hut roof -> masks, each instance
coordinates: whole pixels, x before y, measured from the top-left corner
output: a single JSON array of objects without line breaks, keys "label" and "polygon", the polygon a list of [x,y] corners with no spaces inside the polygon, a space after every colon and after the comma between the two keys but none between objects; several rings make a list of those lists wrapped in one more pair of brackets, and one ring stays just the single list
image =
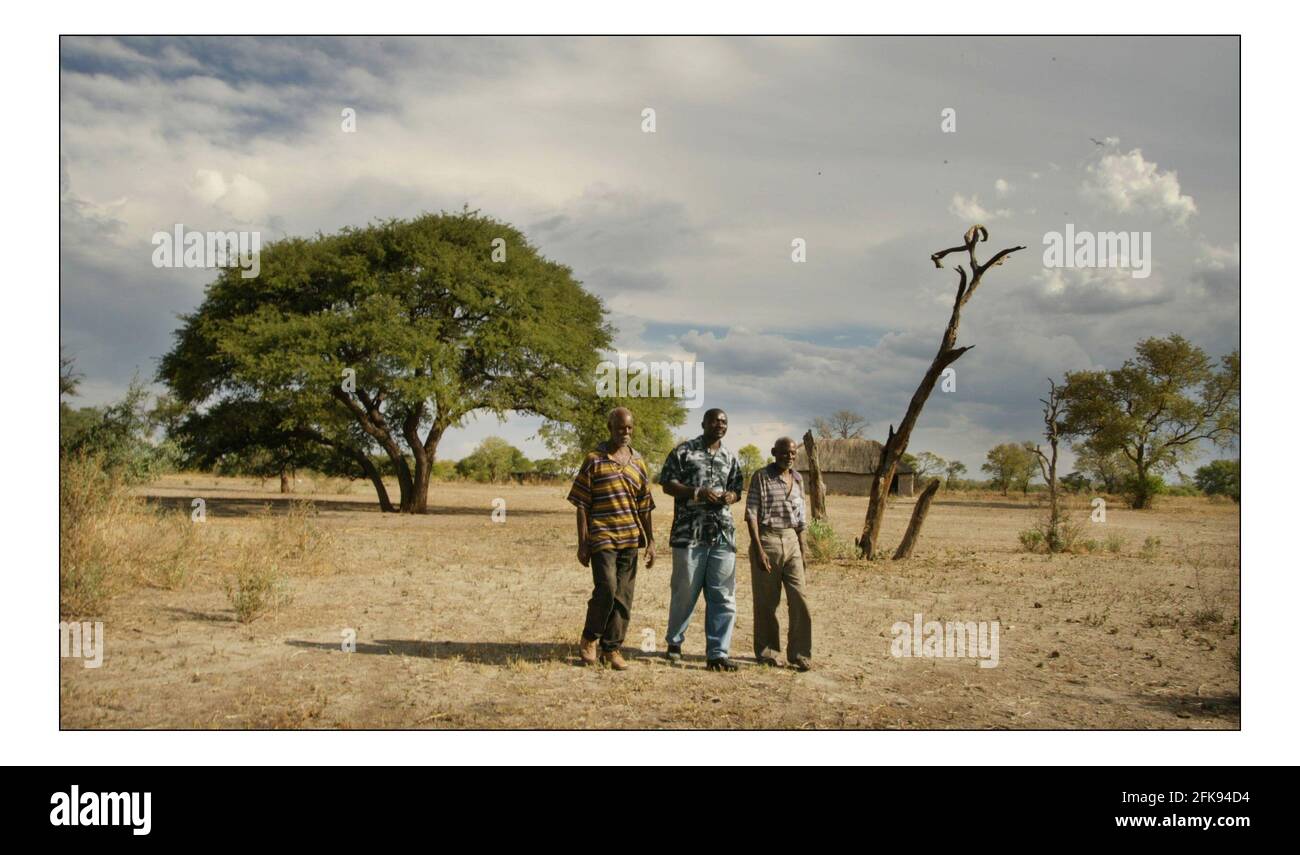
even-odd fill
[{"label": "hut roof", "polygon": [[[883,445],[877,441],[859,438],[841,439],[829,439],[821,438],[816,440],[819,463],[823,473],[833,472],[870,475],[875,474],[879,466],[883,451]],[[796,468],[804,471],[808,469],[806,449],[800,444],[797,455]],[[913,474],[913,469],[900,459],[896,469],[897,474]]]}]

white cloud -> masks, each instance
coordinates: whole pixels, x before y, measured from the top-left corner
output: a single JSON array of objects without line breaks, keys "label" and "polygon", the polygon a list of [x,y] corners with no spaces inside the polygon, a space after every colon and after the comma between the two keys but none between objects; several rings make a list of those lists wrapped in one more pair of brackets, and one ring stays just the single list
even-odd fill
[{"label": "white cloud", "polygon": [[957,192],[953,197],[948,210],[952,214],[965,221],[972,222],[986,222],[1009,216],[1012,212],[1006,209],[988,210],[981,205],[976,194],[968,198]]},{"label": "white cloud", "polygon": [[220,171],[208,169],[197,169],[188,188],[194,198],[206,205],[211,206],[243,223],[262,223],[267,213],[270,199],[269,193],[256,181],[241,173],[234,173],[228,183]]},{"label": "white cloud", "polygon": [[1034,278],[1032,285],[1032,297],[1040,307],[1060,313],[1091,314],[1110,314],[1127,311],[1140,306],[1158,304],[1171,300],[1174,296],[1159,277],[1135,278],[1129,269],[1120,267],[1108,268],[1043,268]]},{"label": "white cloud", "polygon": [[[945,45],[920,43],[880,54],[842,40],[733,39],[195,40],[90,39],[61,41],[62,331],[89,368],[119,385],[170,347],[176,316],[201,300],[204,272],[153,269],[149,236],[177,221],[195,229],[262,228],[267,236],[298,235],[468,205],[523,229],[548,258],[566,264],[608,303],[619,349],[637,357],[659,353],[706,362],[708,400],[734,410],[732,437],[768,447],[775,433],[801,433],[811,415],[845,406],[859,408],[881,434],[904,411],[952,307],[954,273],[935,270],[927,258],[977,221],[999,220],[993,244],[1036,243],[1034,231],[1076,221],[1077,179],[1064,180],[1081,143],[1096,161],[1120,150],[1031,134],[964,139],[961,167],[979,183],[952,183],[956,162],[935,173],[953,140],[924,127],[862,147],[878,120],[906,131],[914,113],[908,98],[888,103],[869,121],[824,87],[825,80],[859,81],[921,98]],[[1166,293],[1136,282],[1080,279],[1071,270],[1057,290],[1033,278],[1032,251],[994,272],[964,317],[961,343],[979,345],[960,362],[960,396],[934,395],[917,434],[935,452],[965,454],[1038,429],[1042,374],[1088,365],[1088,353],[1120,361],[1141,336],[1176,329],[1210,340],[1236,334],[1237,274],[1221,251],[1207,249],[1198,269],[1195,235],[1159,236],[1165,282],[1180,284],[1174,301],[1141,307]],[[1125,94],[1082,87],[1075,103],[1061,104],[1055,86],[1015,74],[1012,121],[1058,127],[1123,102],[1140,138],[1164,138],[1167,111],[1129,110],[1154,98],[1158,82],[1138,73]],[[1196,180],[1199,193],[1230,200],[1237,192],[1236,141],[1219,118],[1236,114],[1236,94],[1224,99],[1189,90],[1166,93],[1183,115],[1200,106],[1205,116]],[[1115,60],[1190,71],[1216,60],[1161,42],[1144,52],[1119,51]],[[1197,230],[1226,245],[1237,239],[1235,212],[1202,201]],[[512,415],[509,432],[490,419],[472,423],[448,455],[465,454],[482,435],[499,432],[516,443],[532,429]],[[358,132],[341,132],[340,109],[358,108]],[[640,110],[658,109],[658,133],[641,133]],[[794,235],[809,241],[806,264],[789,258]],[[962,227],[933,221],[947,197]],[[1223,304],[1209,313],[1189,281]],[[1232,81],[1233,61],[1215,78]]]},{"label": "white cloud", "polygon": [[1183,194],[1175,171],[1160,171],[1156,163],[1145,159],[1140,149],[1136,148],[1126,154],[1106,154],[1097,162],[1086,167],[1088,175],[1081,190],[1084,196],[1101,202],[1116,212],[1146,211],[1161,215],[1182,226],[1198,210],[1191,196]]}]

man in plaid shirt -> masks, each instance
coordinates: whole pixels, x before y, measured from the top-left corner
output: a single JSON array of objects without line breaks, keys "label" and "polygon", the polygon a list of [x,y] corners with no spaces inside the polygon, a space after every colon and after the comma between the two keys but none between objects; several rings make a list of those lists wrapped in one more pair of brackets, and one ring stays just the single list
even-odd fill
[{"label": "man in plaid shirt", "polygon": [[777,665],[776,654],[780,652],[780,630],[777,613],[783,587],[787,595],[789,617],[787,661],[801,672],[811,668],[812,624],[804,588],[805,531],[807,523],[801,476],[793,467],[798,447],[792,438],[782,436],[771,450],[775,462],[752,474],[748,493],[745,516],[751,540],[749,556],[753,594],[755,657],[763,665]]}]

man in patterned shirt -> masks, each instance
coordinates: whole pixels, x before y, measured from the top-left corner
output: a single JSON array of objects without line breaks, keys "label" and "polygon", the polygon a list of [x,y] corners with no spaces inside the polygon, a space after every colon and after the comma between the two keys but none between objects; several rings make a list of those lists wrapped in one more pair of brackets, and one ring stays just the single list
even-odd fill
[{"label": "man in patterned shirt", "polygon": [[673,664],[681,662],[681,647],[695,606],[703,590],[706,605],[705,624],[707,669],[734,672],[738,667],[728,659],[735,618],[735,529],[729,505],[739,500],[744,478],[737,457],[721,443],[728,426],[726,413],[719,409],[709,409],[703,417],[703,435],[679,444],[668,456],[658,478],[666,493],[674,497],[674,518],[669,542],[674,552],[666,655]]},{"label": "man in patterned shirt", "polygon": [[655,560],[651,513],[654,506],[648,469],[641,455],[631,448],[634,420],[631,411],[619,406],[608,415],[609,440],[587,455],[567,497],[576,508],[579,563],[591,567],[594,587],[587,606],[586,618],[579,649],[582,663],[590,665],[600,661],[620,671],[629,667],[618,649],[625,639],[633,600],[639,548],[646,548],[646,568],[652,568]]},{"label": "man in patterned shirt", "polygon": [[755,657],[763,665],[777,665],[775,654],[780,651],[780,628],[777,613],[783,586],[787,596],[789,620],[786,656],[789,663],[801,672],[811,668],[812,624],[804,588],[804,568],[806,515],[801,476],[793,467],[798,447],[792,438],[782,436],[772,448],[774,462],[751,475],[745,515],[751,541],[749,557],[753,595]]}]

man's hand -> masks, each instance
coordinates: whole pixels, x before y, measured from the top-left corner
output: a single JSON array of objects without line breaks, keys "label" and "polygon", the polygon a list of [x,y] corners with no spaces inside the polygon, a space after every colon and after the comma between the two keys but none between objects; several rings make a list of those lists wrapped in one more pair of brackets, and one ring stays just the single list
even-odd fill
[{"label": "man's hand", "polygon": [[726,492],[712,488],[709,488],[704,491],[704,497],[709,503],[716,504],[725,504]]},{"label": "man's hand", "polygon": [[765,572],[769,574],[773,572],[773,568],[769,557],[764,550],[760,548],[758,551],[762,566]]},{"label": "man's hand", "polygon": [[588,541],[584,539],[579,542],[577,550],[577,557],[580,564],[585,567],[589,566],[590,556]]},{"label": "man's hand", "polygon": [[647,543],[645,554],[645,565],[647,569],[653,568],[655,561],[655,550],[654,541],[652,540]]}]

